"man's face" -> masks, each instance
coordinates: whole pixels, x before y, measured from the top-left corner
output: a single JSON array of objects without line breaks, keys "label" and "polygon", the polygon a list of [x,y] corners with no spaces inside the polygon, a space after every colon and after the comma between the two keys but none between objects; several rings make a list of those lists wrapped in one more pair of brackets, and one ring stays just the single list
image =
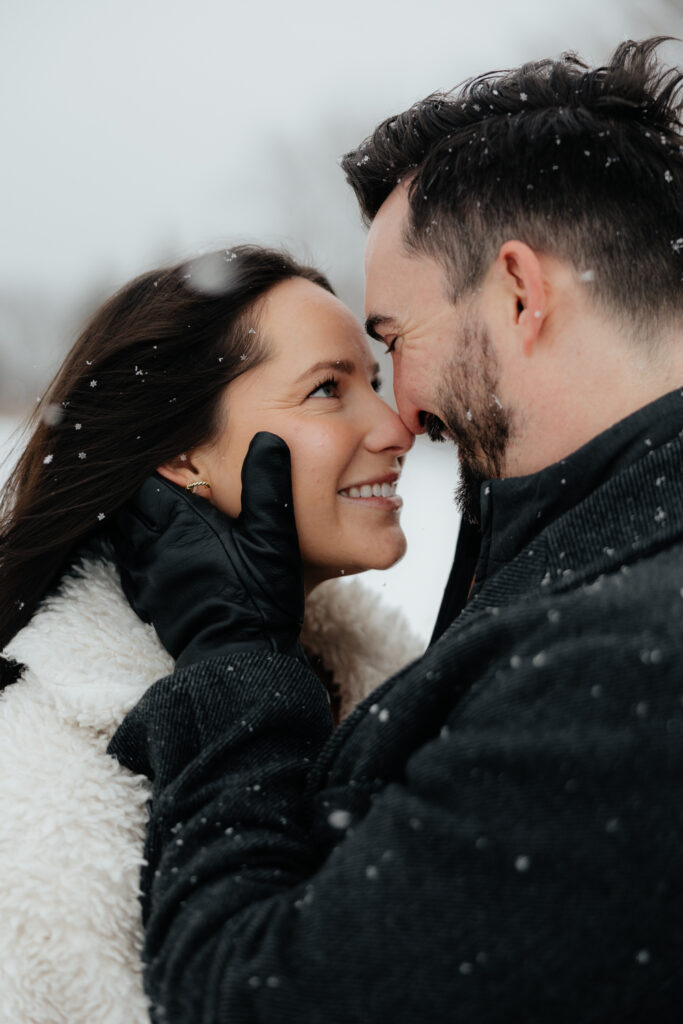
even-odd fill
[{"label": "man's face", "polygon": [[448,283],[442,267],[430,257],[406,253],[402,230],[409,212],[407,188],[401,185],[388,197],[372,223],[366,246],[366,314],[370,333],[384,342],[392,353],[395,395],[400,416],[412,433],[427,433],[435,440],[446,434],[457,444],[462,478],[458,498],[462,513],[476,522],[479,516],[479,493],[481,481],[500,476],[510,430],[509,419],[499,395],[499,367],[493,345],[473,299],[453,303],[448,294]]}]

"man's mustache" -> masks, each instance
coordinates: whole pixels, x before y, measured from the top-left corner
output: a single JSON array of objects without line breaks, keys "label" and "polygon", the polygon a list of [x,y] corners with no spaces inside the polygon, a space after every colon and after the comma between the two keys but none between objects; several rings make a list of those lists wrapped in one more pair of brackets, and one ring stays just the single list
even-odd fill
[{"label": "man's mustache", "polygon": [[454,417],[445,422],[433,414],[423,414],[422,423],[430,440],[439,442],[452,441],[459,447],[469,450],[473,449],[472,424],[466,425],[456,421]]},{"label": "man's mustache", "polygon": [[446,427],[442,420],[433,414],[422,414],[421,418],[427,434],[431,441],[441,442],[445,441],[444,433]]}]

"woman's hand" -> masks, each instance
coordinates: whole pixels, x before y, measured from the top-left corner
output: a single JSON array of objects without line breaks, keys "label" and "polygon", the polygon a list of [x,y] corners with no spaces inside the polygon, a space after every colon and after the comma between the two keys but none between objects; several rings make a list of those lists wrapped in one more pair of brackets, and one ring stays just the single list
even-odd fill
[{"label": "woman's hand", "polygon": [[236,520],[229,519],[206,499],[196,496],[156,474],[146,480],[133,498],[117,514],[112,535],[125,594],[140,618],[152,622],[164,646],[181,667],[211,657],[239,651],[268,650],[303,657],[298,642],[304,611],[303,578],[293,508],[289,448],[281,438],[262,431],[253,438],[242,468],[242,512]]}]

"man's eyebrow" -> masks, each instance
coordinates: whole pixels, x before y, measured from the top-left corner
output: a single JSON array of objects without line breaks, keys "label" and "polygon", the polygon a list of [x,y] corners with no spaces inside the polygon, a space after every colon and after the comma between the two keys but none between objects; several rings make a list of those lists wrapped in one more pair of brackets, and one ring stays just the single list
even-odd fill
[{"label": "man's eyebrow", "polygon": [[[314,375],[326,371],[330,371],[350,376],[355,372],[356,366],[351,360],[338,359],[340,360],[324,360],[316,363],[311,366],[302,374],[297,379],[296,384]],[[369,368],[374,378],[379,373],[380,367],[378,363],[375,363]]]},{"label": "man's eyebrow", "polygon": [[365,328],[367,334],[376,340],[382,340],[375,329],[379,326],[395,325],[396,321],[394,317],[389,315],[372,314],[366,319]]}]

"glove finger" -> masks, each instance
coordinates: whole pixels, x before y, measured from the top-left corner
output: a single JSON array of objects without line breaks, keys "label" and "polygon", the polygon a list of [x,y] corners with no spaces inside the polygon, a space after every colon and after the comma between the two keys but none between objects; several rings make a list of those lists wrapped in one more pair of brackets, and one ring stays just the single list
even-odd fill
[{"label": "glove finger", "polygon": [[243,531],[248,529],[249,535],[268,546],[295,543],[298,553],[298,543],[295,522],[291,478],[291,461],[289,448],[283,439],[269,432],[259,432],[252,440],[242,468],[242,509],[240,520]]},{"label": "glove finger", "polygon": [[250,573],[265,594],[289,615],[298,616],[298,605],[303,603],[302,569],[293,507],[290,454],[286,443],[275,435],[262,431],[252,439],[242,470],[242,508],[235,537],[244,562],[248,564]]},{"label": "glove finger", "polygon": [[164,530],[173,517],[173,508],[179,497],[176,492],[182,494],[182,490],[156,474],[147,478],[133,495],[114,515],[114,525],[117,532],[123,537],[141,537],[148,533],[156,536]]}]

